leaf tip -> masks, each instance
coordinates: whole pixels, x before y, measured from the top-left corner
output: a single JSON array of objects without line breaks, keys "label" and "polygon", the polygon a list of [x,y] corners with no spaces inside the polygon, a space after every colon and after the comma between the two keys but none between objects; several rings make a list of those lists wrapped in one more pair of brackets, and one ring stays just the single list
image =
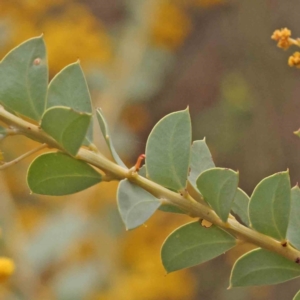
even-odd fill
[{"label": "leaf tip", "polygon": [[169,275],[172,271],[173,270],[170,271],[163,263],[163,266],[166,272],[165,272],[164,276],[165,276]]},{"label": "leaf tip", "polygon": [[300,137],[300,127],[298,130],[293,132],[293,133],[299,137]]},{"label": "leaf tip", "polygon": [[231,290],[232,288],[232,284],[230,282],[230,284],[227,289],[227,290]]}]

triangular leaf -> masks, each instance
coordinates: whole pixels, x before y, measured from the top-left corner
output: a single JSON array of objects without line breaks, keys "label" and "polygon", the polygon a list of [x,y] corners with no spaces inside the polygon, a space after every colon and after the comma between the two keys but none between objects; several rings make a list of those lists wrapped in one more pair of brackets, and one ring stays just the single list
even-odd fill
[{"label": "triangular leaf", "polygon": [[49,88],[47,100],[47,108],[58,106],[63,106],[70,107],[77,111],[89,113],[92,113],[92,109],[90,96],[87,84],[82,70],[78,61],[67,66],[58,73],[52,80],[49,85]]},{"label": "triangular leaf", "polygon": [[220,218],[225,222],[227,221],[234,198],[237,190],[238,182],[238,173],[233,171],[234,170],[219,168],[214,168],[205,171],[201,173],[196,182],[197,183],[197,187],[203,196],[205,201],[212,207]]},{"label": "triangular leaf", "polygon": [[230,280],[230,287],[254,286],[275,284],[287,281],[296,277],[300,276],[300,265],[293,262],[275,253],[262,249],[256,249],[247,253],[238,259],[235,263],[232,270]]},{"label": "triangular leaf", "polygon": [[[82,112],[90,114],[92,113],[92,109],[91,100],[87,84],[82,70],[79,61],[68,66],[63,69],[54,77],[49,85],[47,101],[47,108],[55,107],[60,106],[64,106],[69,107],[78,112]],[[84,140],[84,144],[87,146],[91,144],[93,140],[93,126],[92,121],[88,130],[86,138]]]},{"label": "triangular leaf", "polygon": [[125,224],[127,230],[135,228],[141,225],[151,217],[153,213],[157,210],[161,203],[158,199],[148,192],[147,191],[125,179],[121,181],[118,188],[117,197],[119,211],[122,219]]},{"label": "triangular leaf", "polygon": [[222,254],[236,245],[236,241],[235,238],[220,228],[213,225],[209,228],[205,228],[198,222],[193,222],[180,227],[171,233],[165,241],[162,247],[161,254],[162,262],[167,273],[194,266],[196,265],[212,259]]},{"label": "triangular leaf", "polygon": [[33,120],[39,121],[45,109],[45,105],[48,81],[48,68],[45,44],[42,36],[27,40],[11,51],[4,57],[0,64],[0,102],[4,107],[13,112],[20,115],[25,116]]},{"label": "triangular leaf", "polygon": [[248,210],[250,198],[249,197],[244,191],[238,188],[236,192],[234,200],[231,208],[232,212],[238,216],[243,223],[247,226],[249,226],[250,222],[249,219],[249,215]]},{"label": "triangular leaf", "polygon": [[83,113],[75,111],[73,109],[66,107],[54,107],[47,109],[42,118],[41,128],[52,137],[56,140],[63,149],[75,157],[79,149],[82,144],[89,126],[91,118],[91,114]]},{"label": "triangular leaf", "polygon": [[290,213],[291,197],[290,181],[288,172],[280,172],[266,178],[261,181],[256,187],[252,194],[249,206],[249,214],[251,225],[255,230],[279,240],[284,240],[286,236]]},{"label": "triangular leaf", "polygon": [[212,159],[212,157],[208,147],[206,144],[205,139],[202,140],[198,140],[193,142],[191,148],[191,156],[190,169],[189,178],[188,176],[189,181],[196,190],[197,190],[196,180],[202,172],[208,169],[216,167]]},{"label": "triangular leaf", "polygon": [[109,130],[108,126],[101,109],[99,108],[97,108],[96,113],[98,122],[103,136],[105,140],[113,158],[117,164],[125,168],[127,168],[117,153],[114,147]]},{"label": "triangular leaf", "polygon": [[66,195],[78,192],[96,184],[100,182],[102,177],[100,173],[99,173],[89,165],[84,162],[71,157],[61,152],[51,153],[44,154],[36,158],[29,167],[27,178],[28,185],[32,192],[38,194],[59,196],[62,195]]},{"label": "triangular leaf", "polygon": [[191,123],[188,109],[180,111],[167,115],[156,124],[149,136],[146,147],[146,162],[147,174],[150,179],[166,187],[177,191],[182,190],[186,187],[190,158],[191,130]]},{"label": "triangular leaf", "polygon": [[300,249],[300,236],[299,232],[300,228],[300,190],[298,186],[295,186],[291,191],[291,207],[289,223],[288,227],[287,238],[292,245],[297,248]]}]

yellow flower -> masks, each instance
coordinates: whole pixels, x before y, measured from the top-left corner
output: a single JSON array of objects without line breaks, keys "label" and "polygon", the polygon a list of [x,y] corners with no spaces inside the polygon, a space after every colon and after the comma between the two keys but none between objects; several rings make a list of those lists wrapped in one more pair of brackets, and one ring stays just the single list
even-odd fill
[{"label": "yellow flower", "polygon": [[152,43],[156,46],[168,49],[169,50],[176,50],[184,41],[191,29],[191,21],[185,11],[175,4],[170,2],[168,3],[162,3],[159,8],[154,22],[152,25]]},{"label": "yellow flower", "polygon": [[13,261],[11,259],[4,257],[0,257],[0,281],[2,282],[6,280],[6,279],[12,275],[15,269],[15,265]]},{"label": "yellow flower", "polygon": [[[100,67],[110,63],[113,51],[112,46],[112,42],[106,33],[105,29],[101,24],[88,10],[84,5],[72,5],[62,14],[56,16],[55,22],[51,19],[44,21],[43,30],[47,46],[49,61],[49,66],[51,66],[51,75],[53,75],[61,70],[66,65],[80,59],[84,67],[96,66]],[[72,34],[72,32],[76,32],[76,34]]]},{"label": "yellow flower", "polygon": [[289,29],[285,28],[284,28],[280,30],[275,30],[271,38],[272,39],[278,42],[277,45],[280,48],[287,49],[293,44],[290,38],[291,36],[291,32]]},{"label": "yellow flower", "polygon": [[[33,0],[20,0],[19,6],[12,4],[11,1],[6,0],[0,10],[0,32],[4,31],[0,38],[0,57],[2,57],[12,48],[29,38],[40,35],[44,33],[49,60],[50,74],[50,78],[67,65],[81,59],[83,67],[104,68],[110,64],[113,54],[113,43],[103,24],[91,12],[86,5],[74,3],[70,0],[47,0],[43,1]],[[51,13],[53,11],[57,12],[55,14]]]},{"label": "yellow flower", "polygon": [[300,68],[300,52],[296,52],[291,56],[290,56],[288,60],[288,64],[290,67],[294,67],[294,66],[298,68]]}]

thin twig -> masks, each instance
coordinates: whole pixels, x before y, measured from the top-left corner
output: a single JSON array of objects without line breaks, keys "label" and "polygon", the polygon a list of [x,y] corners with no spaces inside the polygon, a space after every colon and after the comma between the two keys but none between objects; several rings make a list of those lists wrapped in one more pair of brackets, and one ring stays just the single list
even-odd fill
[{"label": "thin twig", "polygon": [[9,162],[7,162],[3,163],[0,167],[0,171],[1,170],[5,169],[19,162],[29,156],[43,149],[48,147],[48,145],[47,144],[43,144],[39,146],[38,147],[27,152],[15,159]]}]

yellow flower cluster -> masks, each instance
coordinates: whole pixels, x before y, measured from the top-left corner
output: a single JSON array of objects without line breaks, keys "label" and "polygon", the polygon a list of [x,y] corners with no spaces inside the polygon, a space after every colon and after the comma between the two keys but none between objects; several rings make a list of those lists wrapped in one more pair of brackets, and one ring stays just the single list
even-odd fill
[{"label": "yellow flower cluster", "polygon": [[[292,45],[294,45],[300,47],[300,40],[299,38],[295,39],[291,38],[291,30],[287,29],[288,28],[284,28],[280,30],[275,30],[271,38],[272,39],[278,42],[277,46],[286,50],[287,49]],[[289,57],[288,61],[288,65],[291,67],[295,67],[300,68],[300,52],[296,52],[291,56]]]},{"label": "yellow flower cluster", "polygon": [[6,280],[6,279],[12,275],[15,269],[15,265],[13,261],[11,259],[4,257],[0,257],[0,282],[2,282]]},{"label": "yellow flower cluster", "polygon": [[300,68],[300,52],[296,52],[291,56],[289,57],[288,62],[288,63],[290,67],[294,67],[294,66],[298,68]]},{"label": "yellow flower cluster", "polygon": [[156,46],[164,48],[170,50],[175,50],[182,45],[192,28],[192,22],[186,11],[186,9],[197,6],[195,7],[207,8],[218,5],[226,3],[226,0],[163,0],[160,5],[152,26],[152,43]]},{"label": "yellow flower cluster", "polygon": [[287,49],[293,44],[290,38],[291,36],[291,32],[289,29],[285,28],[279,30],[275,30],[271,38],[272,39],[278,42],[277,45],[280,48]]},{"label": "yellow flower cluster", "polygon": [[[112,47],[112,42],[101,22],[92,14],[86,6],[67,0],[47,0],[43,1],[33,0],[19,0],[17,7],[12,1],[8,1],[1,2],[0,19],[0,29],[3,33],[0,38],[5,37],[5,40],[0,40],[0,56],[3,57],[11,48],[29,38],[43,34],[46,41],[48,53],[50,72],[51,76],[58,72],[68,64],[76,61],[80,58],[83,66],[104,67],[111,61],[113,52]],[[56,11],[55,16],[51,11]]]},{"label": "yellow flower cluster", "polygon": [[[43,27],[45,39],[47,46],[49,61],[49,65],[55,73],[68,64],[80,59],[83,66],[87,66],[100,67],[105,65],[111,61],[113,52],[110,38],[106,33],[103,27],[84,6],[72,4],[65,13],[57,16],[55,22],[51,19],[45,20]],[[72,32],[76,32],[76,34],[72,34]]]},{"label": "yellow flower cluster", "polygon": [[191,29],[191,22],[187,14],[179,6],[174,3],[170,2],[163,2],[159,7],[155,21],[152,26],[152,43],[156,46],[168,49],[169,50],[176,50],[184,41]]}]

